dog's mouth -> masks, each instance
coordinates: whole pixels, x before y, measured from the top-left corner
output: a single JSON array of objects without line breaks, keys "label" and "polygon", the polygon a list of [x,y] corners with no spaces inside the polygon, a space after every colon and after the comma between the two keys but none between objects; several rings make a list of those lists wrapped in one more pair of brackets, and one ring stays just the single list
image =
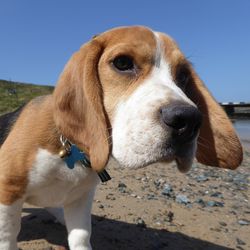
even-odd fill
[{"label": "dog's mouth", "polygon": [[193,141],[177,147],[176,145],[174,146],[172,146],[173,158],[173,159],[176,163],[177,167],[180,172],[185,173],[189,171],[191,169],[193,161],[195,156],[196,150],[196,140],[193,140]]},{"label": "dog's mouth", "polygon": [[177,167],[180,172],[184,173],[188,172],[191,168],[193,161],[193,159],[187,158],[176,157],[175,162],[176,160]]},{"label": "dog's mouth", "polygon": [[178,170],[183,173],[187,173],[191,168],[193,163],[194,157],[190,156],[192,157],[184,157],[176,156],[175,154],[175,156],[163,158],[159,161],[163,162],[168,163],[175,161],[177,166]]}]

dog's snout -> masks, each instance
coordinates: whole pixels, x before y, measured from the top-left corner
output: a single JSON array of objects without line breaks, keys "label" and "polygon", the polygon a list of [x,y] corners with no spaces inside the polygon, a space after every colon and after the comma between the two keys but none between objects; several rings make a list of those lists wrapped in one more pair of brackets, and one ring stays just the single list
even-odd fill
[{"label": "dog's snout", "polygon": [[200,112],[197,108],[190,105],[182,104],[183,105],[178,104],[175,104],[171,105],[165,106],[160,109],[161,118],[165,125],[166,125],[172,129],[172,135],[175,142],[180,143],[184,143],[192,140],[196,137],[202,122],[202,116]]}]

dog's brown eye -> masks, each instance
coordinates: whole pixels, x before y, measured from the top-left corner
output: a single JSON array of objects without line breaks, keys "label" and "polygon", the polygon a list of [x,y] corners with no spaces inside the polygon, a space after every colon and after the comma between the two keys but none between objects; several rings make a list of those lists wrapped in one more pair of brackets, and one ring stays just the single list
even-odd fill
[{"label": "dog's brown eye", "polygon": [[189,82],[191,77],[190,74],[189,70],[185,67],[182,67],[177,70],[176,79],[176,81],[179,87],[183,89],[184,90],[185,90]]},{"label": "dog's brown eye", "polygon": [[130,57],[122,55],[123,56],[120,56],[116,57],[113,61],[113,65],[120,71],[129,71],[134,69],[134,65],[133,61]]}]

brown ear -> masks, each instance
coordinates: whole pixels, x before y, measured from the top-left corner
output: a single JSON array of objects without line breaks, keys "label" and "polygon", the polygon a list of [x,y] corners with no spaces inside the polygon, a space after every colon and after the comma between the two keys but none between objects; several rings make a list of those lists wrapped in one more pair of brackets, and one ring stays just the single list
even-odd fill
[{"label": "brown ear", "polygon": [[196,104],[203,115],[203,122],[198,140],[198,145],[197,152],[196,156],[198,161],[204,164],[214,166],[231,169],[235,169],[241,164],[243,156],[242,147],[240,142],[231,122],[224,111],[221,107],[215,100],[204,85],[195,72],[192,72],[193,78],[193,82],[190,87],[187,93],[191,100]]},{"label": "brown ear", "polygon": [[93,169],[99,172],[104,168],[107,162],[109,154],[109,148],[107,123],[103,104],[102,91],[102,87],[99,81],[98,74],[98,64],[102,51],[101,45],[97,41],[93,40],[85,45],[77,52],[70,59],[61,75],[53,96],[54,100],[54,119],[59,132],[82,149],[89,155],[91,164]]}]

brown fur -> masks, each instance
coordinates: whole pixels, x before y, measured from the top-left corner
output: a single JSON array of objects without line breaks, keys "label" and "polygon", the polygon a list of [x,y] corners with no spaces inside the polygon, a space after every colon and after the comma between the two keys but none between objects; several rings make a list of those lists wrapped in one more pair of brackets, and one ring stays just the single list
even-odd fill
[{"label": "brown fur", "polygon": [[54,117],[56,125],[63,135],[88,153],[93,169],[100,172],[105,166],[109,156],[109,138],[106,119],[103,104],[102,87],[99,81],[97,67],[99,59],[103,49],[101,44],[95,41],[91,41],[74,54],[66,66],[61,76],[53,95],[54,103]]},{"label": "brown fur", "polygon": [[195,102],[203,114],[203,124],[201,128],[200,133],[198,140],[198,148],[196,156],[198,160],[202,163],[207,165],[216,166],[224,168],[234,169],[238,167],[241,163],[243,158],[243,153],[241,144],[232,124],[224,111],[212,96],[199,78],[193,70],[192,74],[193,74],[194,83],[191,87],[189,91],[189,95],[191,99]]},{"label": "brown fur", "polygon": [[[126,100],[137,87],[142,83],[144,79],[148,77],[154,64],[156,46],[156,42],[155,38],[150,30],[143,27],[135,27],[129,28],[116,29],[110,32],[106,32],[101,36],[97,37],[96,40],[106,45],[105,50],[100,59],[98,67],[100,81],[102,85],[104,93],[104,105],[110,120],[112,121],[114,112],[118,103],[123,99]],[[138,67],[136,74],[118,74],[111,65],[112,60],[119,55],[127,55],[134,59],[135,63]],[[143,42],[147,40],[147,43]]]},{"label": "brown fur", "polygon": [[51,152],[57,154],[60,148],[58,133],[54,123],[51,111],[52,101],[51,96],[45,96],[42,101],[37,102],[36,99],[26,106],[0,150],[0,157],[1,161],[0,172],[0,203],[7,204],[13,203],[16,199],[21,198],[25,190],[28,180],[28,173],[34,162],[38,148],[46,148]]}]

